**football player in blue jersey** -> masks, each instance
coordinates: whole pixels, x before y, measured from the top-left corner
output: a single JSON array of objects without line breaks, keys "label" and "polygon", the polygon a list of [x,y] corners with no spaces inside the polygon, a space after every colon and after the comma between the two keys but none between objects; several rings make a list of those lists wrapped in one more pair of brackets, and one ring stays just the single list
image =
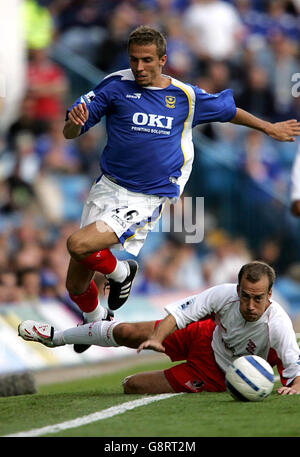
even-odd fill
[{"label": "football player in blue jersey", "polygon": [[[168,198],[174,201],[181,195],[191,172],[194,154],[191,129],[196,125],[209,122],[230,122],[258,130],[279,141],[295,141],[295,137],[300,135],[300,124],[295,120],[273,123],[262,120],[235,106],[232,90],[228,89],[216,94],[209,94],[197,87],[182,82],[162,73],[166,60],[166,40],[161,33],[149,27],[140,26],[130,34],[128,42],[130,69],[118,71],[109,75],[94,89],[77,99],[67,112],[63,133],[66,139],[73,139],[86,132],[106,116],[107,143],[100,158],[101,174],[92,187],[83,210],[80,229],[67,238],[67,247],[71,257],[66,282],[66,286],[71,298],[83,312],[84,323],[111,318],[113,311],[123,305],[128,298],[138,266],[135,260],[119,261],[109,249],[123,249],[134,255],[138,255],[147,235],[161,215],[164,204]],[[93,276],[96,271],[105,275],[109,283],[108,310],[98,304],[98,292]],[[89,345],[75,345],[75,351],[81,352],[87,349]]]}]

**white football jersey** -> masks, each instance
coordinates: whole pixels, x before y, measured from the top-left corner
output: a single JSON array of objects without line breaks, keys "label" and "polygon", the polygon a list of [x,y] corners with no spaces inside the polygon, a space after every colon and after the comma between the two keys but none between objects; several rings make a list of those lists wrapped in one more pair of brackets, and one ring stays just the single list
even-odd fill
[{"label": "white football jersey", "polygon": [[224,373],[232,361],[241,356],[255,354],[267,360],[270,348],[275,350],[283,366],[283,375],[290,383],[296,376],[300,376],[300,351],[291,320],[283,308],[272,299],[270,305],[259,319],[253,323],[245,320],[240,312],[240,302],[237,292],[237,284],[223,284],[206,290],[199,294],[166,306],[166,312],[173,315],[179,329],[186,327],[189,323],[204,319],[212,314],[217,325],[214,331],[212,343],[216,361]]}]

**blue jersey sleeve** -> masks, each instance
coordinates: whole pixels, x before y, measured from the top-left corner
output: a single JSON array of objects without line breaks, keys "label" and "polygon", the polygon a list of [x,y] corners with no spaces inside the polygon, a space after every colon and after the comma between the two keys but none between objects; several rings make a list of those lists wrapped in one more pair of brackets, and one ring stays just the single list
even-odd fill
[{"label": "blue jersey sleeve", "polygon": [[231,89],[227,89],[221,92],[214,94],[210,94],[199,88],[194,86],[195,93],[196,97],[195,106],[195,110],[193,122],[193,126],[204,123],[213,122],[228,122],[235,116],[236,112],[236,105],[233,96],[233,92]]},{"label": "blue jersey sleeve", "polygon": [[107,87],[111,81],[110,79],[105,79],[97,86],[92,90],[85,94],[79,97],[73,104],[70,109],[67,110],[66,119],[67,121],[69,111],[75,106],[83,102],[85,103],[89,112],[89,116],[87,121],[81,130],[80,135],[86,132],[92,127],[101,121],[101,118],[107,114],[109,103],[109,92],[107,91]]}]

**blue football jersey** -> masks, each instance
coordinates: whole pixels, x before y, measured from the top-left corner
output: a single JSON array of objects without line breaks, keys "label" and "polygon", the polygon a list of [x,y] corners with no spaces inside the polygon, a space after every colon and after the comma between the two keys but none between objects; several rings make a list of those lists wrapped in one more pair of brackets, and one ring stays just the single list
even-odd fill
[{"label": "blue football jersey", "polygon": [[235,116],[236,108],[232,91],[228,89],[216,94],[209,94],[197,87],[182,82],[170,77],[171,83],[167,88],[143,87],[135,82],[132,71],[128,69],[110,74],[93,90],[77,99],[72,106],[84,101],[89,112],[89,117],[81,131],[82,135],[106,116],[107,143],[101,155],[100,164],[102,173],[114,178],[117,183],[131,191],[174,198],[181,194],[190,175],[194,156],[194,148],[192,138],[192,129],[195,125],[210,122],[228,122]]}]

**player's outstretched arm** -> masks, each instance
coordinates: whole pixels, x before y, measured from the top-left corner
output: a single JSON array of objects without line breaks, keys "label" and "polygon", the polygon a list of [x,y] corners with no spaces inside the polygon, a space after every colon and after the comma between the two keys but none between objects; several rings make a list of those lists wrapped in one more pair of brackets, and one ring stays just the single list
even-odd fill
[{"label": "player's outstretched arm", "polygon": [[285,121],[281,122],[273,123],[260,119],[244,110],[240,108],[237,108],[236,115],[230,122],[235,124],[244,125],[244,126],[258,130],[273,138],[278,141],[285,142],[295,142],[296,136],[300,136],[300,123],[296,119],[292,119]]},{"label": "player's outstretched arm", "polygon": [[68,119],[65,124],[63,131],[64,137],[67,139],[71,139],[75,138],[79,136],[82,128],[88,119],[89,113],[85,103],[80,103],[70,110],[68,114]]},{"label": "player's outstretched arm", "polygon": [[145,349],[149,349],[154,350],[158,352],[165,352],[165,349],[162,343],[166,337],[178,329],[175,318],[170,314],[158,324],[152,335],[146,340],[140,344],[137,350],[138,353]]},{"label": "player's outstretched arm", "polygon": [[289,386],[283,386],[277,389],[277,393],[281,395],[287,395],[300,394],[300,376],[297,376]]}]

